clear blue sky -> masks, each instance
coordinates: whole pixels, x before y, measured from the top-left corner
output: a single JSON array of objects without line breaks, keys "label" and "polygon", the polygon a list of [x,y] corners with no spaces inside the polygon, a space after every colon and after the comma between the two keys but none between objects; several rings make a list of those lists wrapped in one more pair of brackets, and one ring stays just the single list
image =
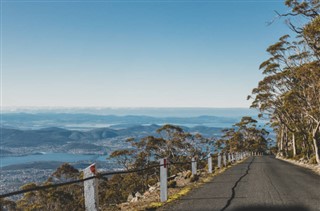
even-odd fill
[{"label": "clear blue sky", "polygon": [[275,1],[266,0],[246,1],[118,1],[18,1],[2,1],[2,92],[3,106],[93,106],[116,107],[246,107],[250,104],[245,98],[257,84],[262,75],[258,68],[260,63],[268,58],[265,49],[283,35],[290,32],[282,19],[269,26],[265,23],[275,18],[274,10],[281,12],[288,10],[281,0]]}]

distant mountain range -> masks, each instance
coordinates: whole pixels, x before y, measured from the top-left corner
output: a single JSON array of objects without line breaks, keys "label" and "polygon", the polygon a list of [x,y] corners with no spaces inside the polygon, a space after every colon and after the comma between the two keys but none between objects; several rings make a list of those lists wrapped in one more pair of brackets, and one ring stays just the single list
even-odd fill
[{"label": "distant mountain range", "polygon": [[254,109],[244,108],[208,108],[186,107],[163,108],[155,107],[127,107],[129,108],[121,107],[81,107],[30,107],[3,107],[2,109],[3,113],[55,113],[53,114],[62,113],[84,114],[107,115],[116,115],[120,116],[129,115],[143,116],[164,117],[187,117],[208,115],[209,116],[237,117],[246,116],[257,116],[258,112]]},{"label": "distant mountain range", "polygon": [[240,119],[240,117],[228,117],[208,116],[186,117],[158,117],[129,115],[125,116],[107,115],[83,114],[59,113],[39,113],[35,114],[27,113],[2,113],[2,127],[17,129],[38,129],[48,127],[57,127],[69,129],[88,129],[113,126],[117,125],[118,128],[129,127],[135,125],[148,125],[155,124],[162,125],[167,123],[171,124],[191,126],[201,125],[215,127],[229,127]]},{"label": "distant mountain range", "polygon": [[[3,147],[34,147],[43,145],[58,146],[67,144],[68,148],[93,148],[97,145],[92,145],[95,141],[108,139],[120,137],[141,137],[149,135],[156,135],[156,130],[161,126],[153,124],[148,126],[138,125],[127,128],[120,129],[104,128],[100,128],[87,131],[82,131],[70,130],[54,127],[46,128],[35,130],[22,130],[18,129],[2,128],[2,141],[1,143]],[[187,127],[183,127],[184,130],[190,132],[203,134],[205,136],[212,136],[215,134],[220,134],[222,128],[218,128],[201,126],[189,128]]]}]

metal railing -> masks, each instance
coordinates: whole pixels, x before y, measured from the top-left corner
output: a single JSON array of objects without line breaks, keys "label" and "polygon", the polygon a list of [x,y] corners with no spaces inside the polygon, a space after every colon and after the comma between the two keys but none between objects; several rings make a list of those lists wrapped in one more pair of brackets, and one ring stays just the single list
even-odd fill
[{"label": "metal railing", "polygon": [[[65,186],[78,183],[84,183],[85,189],[84,187],[85,205],[86,209],[91,211],[98,210],[98,200],[97,195],[98,191],[96,182],[93,182],[99,179],[106,179],[105,177],[114,175],[136,173],[145,171],[156,168],[160,168],[160,201],[163,202],[167,200],[167,169],[171,166],[191,164],[191,171],[193,175],[197,173],[197,163],[204,160],[208,160],[208,173],[212,173],[212,157],[210,153],[209,155],[201,159],[196,160],[195,158],[192,158],[191,161],[181,162],[174,162],[167,159],[166,158],[160,159],[160,164],[148,166],[144,168],[140,168],[128,170],[107,172],[97,172],[94,164],[83,170],[85,178],[76,180],[69,181],[65,182],[39,186],[34,187],[3,194],[0,195],[0,199],[30,192],[43,190]],[[217,163],[217,167],[221,169],[222,163],[226,168],[227,162],[233,162],[241,160],[250,155],[248,152],[242,152],[238,153],[218,154]],[[87,182],[92,180],[92,182],[90,183]],[[254,155],[253,153],[250,154]]]}]

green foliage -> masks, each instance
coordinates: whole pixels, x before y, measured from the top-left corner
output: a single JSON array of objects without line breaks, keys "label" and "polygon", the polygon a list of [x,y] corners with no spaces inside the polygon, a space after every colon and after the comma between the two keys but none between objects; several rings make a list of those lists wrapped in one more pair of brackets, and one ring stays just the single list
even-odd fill
[{"label": "green foliage", "polygon": [[284,14],[279,14],[279,17],[304,18],[305,25],[295,25],[287,18],[287,25],[296,33],[296,37],[292,38],[287,35],[281,37],[278,42],[267,48],[270,58],[261,64],[260,68],[265,76],[259,83],[257,87],[252,90],[252,96],[247,97],[253,100],[251,107],[256,108],[261,112],[260,117],[269,117],[270,123],[277,135],[277,146],[279,154],[292,158],[301,154],[308,159],[311,155],[315,155],[317,162],[320,163],[320,139],[319,135],[320,119],[320,106],[319,108],[320,91],[320,2],[311,0],[302,1],[296,0],[288,0],[284,3],[290,8],[291,12]]},{"label": "green foliage", "polygon": [[[17,210],[28,210],[32,211],[41,210],[51,210],[55,211],[62,210],[84,210],[83,188],[83,184],[71,184],[71,185],[52,188],[36,191],[29,192],[25,193],[21,199],[16,202],[16,206]],[[47,181],[41,185],[48,185],[53,184],[53,181],[64,181],[69,180],[80,179],[81,173],[80,175],[79,171],[68,164],[63,164],[57,169]],[[37,187],[37,184],[33,183],[28,183],[21,187],[22,190]]]},{"label": "green foliage", "polygon": [[[159,158],[167,158],[169,162],[173,163],[177,162],[190,162],[192,156],[200,159],[207,155],[211,145],[213,145],[213,139],[207,139],[199,134],[192,134],[184,132],[182,128],[174,125],[164,125],[157,130],[158,136],[147,136],[138,140],[131,138],[126,141],[133,146],[130,150],[125,149],[114,151],[110,157],[116,159],[119,164],[128,170],[133,169],[137,169],[148,168],[144,171],[125,175],[115,175],[108,181],[106,190],[107,190],[102,199],[108,203],[117,203],[125,201],[130,193],[143,192],[148,189],[148,185],[153,185],[159,181],[159,168],[149,168],[147,167],[154,165],[159,165]],[[170,165],[169,174],[175,174],[189,168],[191,164],[187,163],[184,165]],[[199,162],[198,165],[200,169],[205,166],[205,162]]]},{"label": "green foliage", "polygon": [[235,124],[233,128],[223,130],[224,134],[217,144],[218,144],[217,148],[218,147],[224,146],[222,152],[230,152],[230,153],[242,151],[246,151],[265,152],[267,149],[268,140],[267,139],[268,133],[265,129],[261,128],[261,129],[256,125],[257,121],[250,117],[246,116],[242,117],[241,121]]},{"label": "green foliage", "polygon": [[6,199],[0,199],[0,210],[3,210],[14,211],[18,210],[17,207],[16,203],[13,201]]}]

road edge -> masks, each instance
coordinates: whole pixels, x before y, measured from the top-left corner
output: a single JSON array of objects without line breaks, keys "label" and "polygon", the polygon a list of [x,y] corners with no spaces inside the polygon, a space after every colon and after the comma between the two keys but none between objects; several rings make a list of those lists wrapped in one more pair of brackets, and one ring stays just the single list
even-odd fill
[{"label": "road edge", "polygon": [[151,202],[151,206],[146,209],[147,210],[156,210],[160,209],[160,211],[166,207],[180,199],[181,197],[186,195],[192,191],[198,188],[200,188],[205,184],[211,181],[217,176],[224,172],[230,168],[244,162],[245,161],[249,158],[252,156],[250,156],[244,159],[221,169],[218,169],[218,171],[202,179],[196,183],[190,184],[177,193],[169,197],[168,201],[166,202],[160,203],[162,202],[157,202],[153,204]]},{"label": "road edge", "polygon": [[276,156],[276,159],[278,159],[292,164],[298,166],[308,169],[312,170],[315,173],[319,175],[320,175],[320,164],[316,165],[318,164],[313,165],[311,164],[307,164],[301,163],[295,160],[285,158],[278,156]]}]

